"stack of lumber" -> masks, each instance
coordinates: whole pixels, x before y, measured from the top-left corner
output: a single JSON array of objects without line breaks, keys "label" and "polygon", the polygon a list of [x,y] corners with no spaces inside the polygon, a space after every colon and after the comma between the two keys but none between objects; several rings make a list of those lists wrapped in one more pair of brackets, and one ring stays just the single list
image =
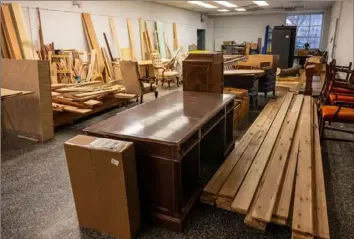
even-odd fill
[{"label": "stack of lumber", "polygon": [[35,59],[34,49],[26,31],[23,13],[20,4],[14,3],[9,4],[1,4],[1,41],[1,48],[2,58],[19,59]]},{"label": "stack of lumber", "polygon": [[123,86],[112,83],[107,84],[103,84],[99,81],[92,81],[84,83],[76,84],[52,84],[52,107],[54,112],[70,112],[75,113],[81,115],[87,115],[96,112],[103,107],[108,109],[110,105],[111,106],[118,104],[130,99],[136,98],[137,96],[133,94],[126,94]]},{"label": "stack of lumber", "polygon": [[285,96],[269,102],[238,144],[203,190],[201,201],[231,211],[246,214],[245,223],[250,226],[265,231],[267,223],[275,223],[292,227],[293,238],[329,238],[329,231],[321,153],[318,129],[317,110],[310,96],[298,95],[288,92]]},{"label": "stack of lumber", "polygon": [[34,92],[30,91],[24,91],[12,90],[4,88],[1,88],[1,98],[2,100],[5,99],[17,96],[22,95],[32,94]]}]

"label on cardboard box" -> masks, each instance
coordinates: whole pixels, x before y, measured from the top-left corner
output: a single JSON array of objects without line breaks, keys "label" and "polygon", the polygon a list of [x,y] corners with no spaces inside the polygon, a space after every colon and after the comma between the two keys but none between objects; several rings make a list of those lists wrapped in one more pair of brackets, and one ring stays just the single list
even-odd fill
[{"label": "label on cardboard box", "polygon": [[113,158],[111,158],[111,163],[115,165],[116,166],[118,166],[119,165],[119,161]]},{"label": "label on cardboard box", "polygon": [[104,138],[97,138],[89,144],[92,148],[100,149],[104,149],[113,151],[120,152],[124,151],[131,143],[129,142],[127,142],[115,140]]}]

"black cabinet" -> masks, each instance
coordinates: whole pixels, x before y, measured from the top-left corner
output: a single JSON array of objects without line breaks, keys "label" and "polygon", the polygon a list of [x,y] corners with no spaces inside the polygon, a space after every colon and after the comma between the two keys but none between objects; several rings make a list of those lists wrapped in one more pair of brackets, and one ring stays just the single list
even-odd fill
[{"label": "black cabinet", "polygon": [[275,55],[279,55],[279,62],[278,66],[283,69],[292,67],[293,65],[295,48],[296,34],[296,26],[275,26],[272,33],[272,54]]}]

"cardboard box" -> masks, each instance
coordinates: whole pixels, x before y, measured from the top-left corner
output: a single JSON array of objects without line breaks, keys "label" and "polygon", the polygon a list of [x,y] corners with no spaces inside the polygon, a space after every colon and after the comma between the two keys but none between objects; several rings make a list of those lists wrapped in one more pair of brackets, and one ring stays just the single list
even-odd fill
[{"label": "cardboard box", "polygon": [[126,239],[133,238],[140,227],[140,210],[137,179],[134,147],[133,143],[103,138],[94,137],[82,135],[79,135],[67,141],[64,145],[77,214],[80,226],[97,230],[113,236]]}]

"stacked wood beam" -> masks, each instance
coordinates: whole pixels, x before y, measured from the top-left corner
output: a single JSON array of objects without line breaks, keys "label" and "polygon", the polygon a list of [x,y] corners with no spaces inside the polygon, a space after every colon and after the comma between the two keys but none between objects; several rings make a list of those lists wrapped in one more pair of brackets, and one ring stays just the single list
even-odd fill
[{"label": "stacked wood beam", "polygon": [[299,95],[289,92],[284,96],[270,101],[234,149],[203,190],[201,201],[231,211],[246,214],[245,223],[250,226],[264,231],[268,223],[272,223],[291,226],[293,238],[329,238],[329,232],[321,154],[318,132],[316,109],[310,96]]}]

